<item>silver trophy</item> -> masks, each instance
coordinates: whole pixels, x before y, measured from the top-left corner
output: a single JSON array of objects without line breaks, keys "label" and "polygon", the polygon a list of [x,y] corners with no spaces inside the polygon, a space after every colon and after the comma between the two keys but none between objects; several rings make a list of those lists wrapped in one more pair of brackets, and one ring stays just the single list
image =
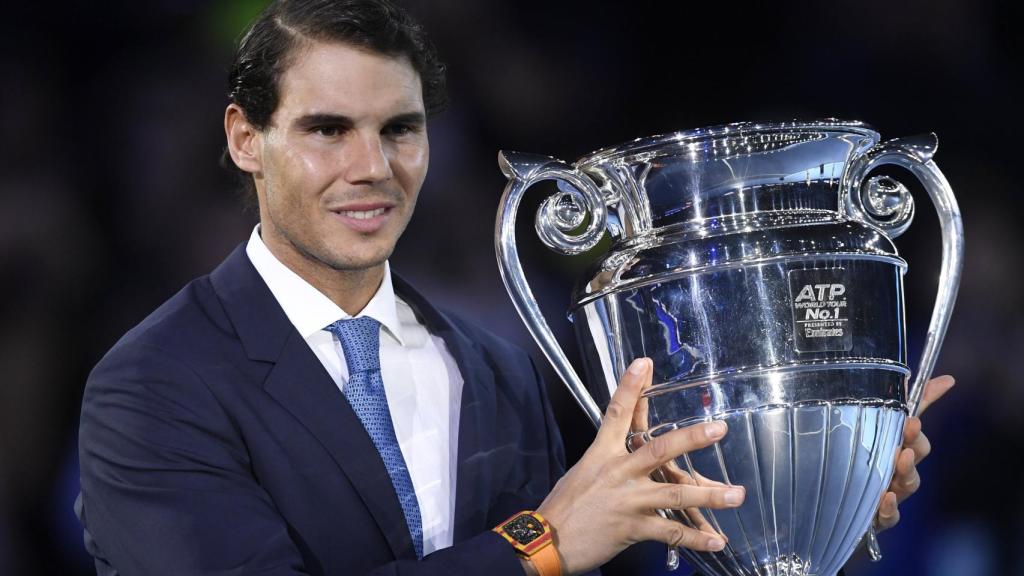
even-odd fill
[{"label": "silver trophy", "polygon": [[[747,498],[739,509],[660,511],[690,526],[710,526],[728,536],[727,548],[717,553],[682,551],[689,563],[706,575],[834,575],[866,534],[872,554],[879,555],[870,524],[893,473],[906,415],[915,414],[946,330],[958,288],[963,249],[961,219],[950,185],[931,159],[938,143],[935,134],[881,141],[878,133],[862,122],[825,121],[766,124],[742,123],[646,138],[586,155],[571,165],[546,156],[501,151],[498,162],[508,179],[496,221],[496,247],[501,274],[516,308],[549,361],[595,426],[626,367],[637,356],[653,359],[654,385],[641,400],[647,415],[626,441],[631,448],[676,428],[717,419],[728,421],[729,435],[711,447],[684,455],[655,473],[657,480],[698,484],[714,481],[746,487]],[[516,250],[515,221],[521,198],[530,185],[554,179],[559,191],[544,200],[536,215],[536,233],[549,248],[567,255],[591,250],[607,232],[613,243],[577,284],[568,309],[584,359],[586,384],[568,362],[529,288]],[[871,172],[888,163],[907,169],[923,183],[940,217],[943,256],[937,298],[920,364],[908,392],[903,285],[907,265],[891,241],[909,227],[914,213],[914,199],[899,180]]]}]

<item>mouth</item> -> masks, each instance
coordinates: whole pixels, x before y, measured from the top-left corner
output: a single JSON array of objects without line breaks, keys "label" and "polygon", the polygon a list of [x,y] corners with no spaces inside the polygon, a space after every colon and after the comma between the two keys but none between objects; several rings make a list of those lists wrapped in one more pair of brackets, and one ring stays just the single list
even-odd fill
[{"label": "mouth", "polygon": [[334,213],[343,216],[360,220],[367,220],[384,214],[389,209],[384,207],[371,210],[341,210]]},{"label": "mouth", "polygon": [[335,219],[347,227],[359,233],[368,234],[378,231],[385,225],[394,209],[393,205],[381,203],[350,205],[336,208],[329,210]]}]

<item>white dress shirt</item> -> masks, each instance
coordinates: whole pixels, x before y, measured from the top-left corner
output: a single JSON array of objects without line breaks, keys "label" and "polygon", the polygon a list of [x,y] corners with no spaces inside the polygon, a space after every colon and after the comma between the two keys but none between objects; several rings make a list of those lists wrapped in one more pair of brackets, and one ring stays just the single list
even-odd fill
[{"label": "white dress shirt", "polygon": [[[422,520],[424,554],[453,545],[453,531],[459,418],[463,380],[456,364],[442,339],[429,333],[408,305],[394,294],[389,265],[385,263],[384,279],[373,298],[355,317],[369,316],[381,323],[380,342],[381,374],[396,435],[418,499]],[[348,380],[348,369],[338,337],[323,329],[338,320],[353,317],[277,259],[262,241],[257,224],[246,247],[246,253],[289,319],[317,357],[340,390]]]}]

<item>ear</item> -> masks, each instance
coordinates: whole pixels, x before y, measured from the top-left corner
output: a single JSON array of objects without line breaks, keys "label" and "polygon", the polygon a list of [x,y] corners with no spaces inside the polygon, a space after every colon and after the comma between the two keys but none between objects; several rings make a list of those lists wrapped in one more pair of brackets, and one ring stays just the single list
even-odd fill
[{"label": "ear", "polygon": [[262,143],[259,131],[247,120],[243,109],[233,102],[226,108],[224,122],[228,150],[234,163],[243,171],[256,174],[262,171]]}]

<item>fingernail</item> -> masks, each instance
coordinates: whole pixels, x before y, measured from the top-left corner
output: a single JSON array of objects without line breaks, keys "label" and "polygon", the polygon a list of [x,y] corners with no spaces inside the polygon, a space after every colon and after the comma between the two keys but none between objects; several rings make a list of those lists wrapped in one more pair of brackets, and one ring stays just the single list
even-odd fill
[{"label": "fingernail", "polygon": [[631,374],[638,375],[643,374],[646,370],[648,360],[645,358],[638,358],[632,362],[628,370]]},{"label": "fingernail", "polygon": [[740,489],[731,489],[725,492],[724,499],[727,504],[733,506],[737,506],[741,504],[744,498],[744,490]]},{"label": "fingernail", "polygon": [[726,424],[721,421],[715,421],[710,423],[705,427],[705,431],[708,438],[717,438],[725,434],[726,430]]},{"label": "fingernail", "polygon": [[712,551],[719,551],[725,548],[725,543],[723,539],[713,537],[708,539],[707,544],[708,549]]}]

